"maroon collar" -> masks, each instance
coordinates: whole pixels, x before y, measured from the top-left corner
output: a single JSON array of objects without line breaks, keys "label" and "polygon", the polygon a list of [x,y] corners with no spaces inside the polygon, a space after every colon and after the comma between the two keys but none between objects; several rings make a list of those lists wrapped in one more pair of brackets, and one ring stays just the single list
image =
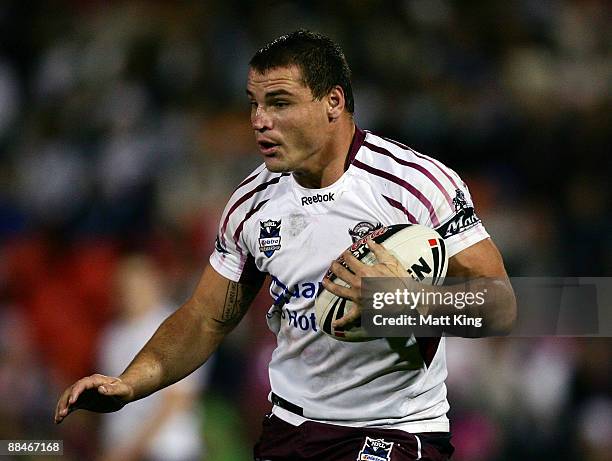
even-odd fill
[{"label": "maroon collar", "polygon": [[358,151],[362,145],[364,141],[366,134],[363,130],[356,126],[355,127],[355,131],[345,162],[344,167],[344,171],[348,170],[349,166],[351,165],[355,158]]}]

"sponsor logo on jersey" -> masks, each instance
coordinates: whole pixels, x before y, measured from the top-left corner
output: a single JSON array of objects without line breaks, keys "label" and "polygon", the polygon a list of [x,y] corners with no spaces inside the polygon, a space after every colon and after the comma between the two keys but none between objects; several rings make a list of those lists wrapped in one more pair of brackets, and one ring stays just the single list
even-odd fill
[{"label": "sponsor logo on jersey", "polygon": [[266,317],[270,319],[277,315],[281,317],[281,319],[286,319],[290,327],[304,331],[309,331],[318,332],[316,316],[314,312],[310,312],[309,315],[297,312],[286,307],[280,308],[274,307],[266,313]]},{"label": "sponsor logo on jersey", "polygon": [[281,239],[280,232],[281,220],[276,221],[272,220],[265,221],[260,221],[260,226],[259,249],[263,252],[266,257],[271,257],[275,252],[281,248]]},{"label": "sponsor logo on jersey", "polygon": [[336,194],[331,192],[324,194],[317,194],[313,196],[301,197],[301,205],[304,206],[311,205],[315,203],[330,202],[335,200],[334,195]]},{"label": "sponsor logo on jersey", "polygon": [[286,306],[295,299],[313,299],[322,288],[321,282],[308,282],[296,283],[292,287],[288,286],[276,277],[272,275],[272,283],[270,287],[270,293],[274,300],[273,305],[266,315],[268,320],[277,315],[282,319],[286,319],[289,326],[304,331],[318,332],[315,312],[299,313]]},{"label": "sponsor logo on jersey", "polygon": [[382,227],[382,223],[373,224],[366,222],[360,222],[352,229],[348,230],[350,236],[353,242],[354,243],[361,239],[371,232],[378,229]]},{"label": "sponsor logo on jersey", "polygon": [[444,239],[454,235],[455,235],[475,226],[481,222],[475,213],[474,209],[467,201],[464,194],[461,190],[456,189],[456,195],[453,201],[455,208],[456,214],[446,222],[436,229]]},{"label": "sponsor logo on jersey", "polygon": [[394,442],[387,442],[383,439],[373,439],[366,436],[365,442],[357,457],[357,461],[390,461],[392,448],[393,448]]},{"label": "sponsor logo on jersey", "polygon": [[313,299],[322,288],[322,282],[307,282],[297,283],[291,287],[272,275],[272,283],[270,287],[270,293],[274,300],[274,304],[281,307],[295,299],[305,298],[306,299]]}]

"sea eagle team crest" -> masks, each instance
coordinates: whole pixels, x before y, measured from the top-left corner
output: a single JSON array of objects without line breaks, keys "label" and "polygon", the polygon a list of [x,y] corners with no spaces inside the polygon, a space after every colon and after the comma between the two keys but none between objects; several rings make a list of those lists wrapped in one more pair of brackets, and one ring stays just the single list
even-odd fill
[{"label": "sea eagle team crest", "polygon": [[353,229],[348,230],[350,236],[353,242],[354,243],[373,231],[382,228],[382,224],[380,223],[372,224],[368,222],[362,221],[357,224]]},{"label": "sea eagle team crest", "polygon": [[260,226],[259,249],[264,253],[266,257],[271,257],[275,251],[281,249],[281,239],[280,232],[281,220],[276,221],[272,220],[265,221],[260,221]]},{"label": "sea eagle team crest", "polygon": [[373,439],[367,436],[365,442],[357,457],[357,461],[390,461],[391,457],[391,452],[394,442],[387,442],[383,439]]}]

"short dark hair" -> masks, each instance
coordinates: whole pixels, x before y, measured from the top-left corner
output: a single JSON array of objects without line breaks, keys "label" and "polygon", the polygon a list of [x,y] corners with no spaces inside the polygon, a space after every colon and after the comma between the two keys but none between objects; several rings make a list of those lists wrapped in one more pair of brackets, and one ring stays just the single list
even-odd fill
[{"label": "short dark hair", "polygon": [[334,86],[338,85],[343,89],[345,98],[345,106],[348,112],[354,113],[354,104],[351,81],[351,72],[345,57],[339,45],[329,38],[321,34],[301,29],[273,40],[255,53],[249,63],[250,67],[258,72],[263,73],[273,68],[295,65],[300,69],[305,85],[311,90],[315,99],[320,99],[329,93]]}]

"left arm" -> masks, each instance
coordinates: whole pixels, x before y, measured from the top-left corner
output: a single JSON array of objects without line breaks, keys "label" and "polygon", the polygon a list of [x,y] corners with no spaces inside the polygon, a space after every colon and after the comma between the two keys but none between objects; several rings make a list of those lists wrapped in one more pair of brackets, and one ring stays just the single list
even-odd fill
[{"label": "left arm", "polygon": [[457,327],[447,328],[446,331],[455,335],[468,337],[498,335],[504,335],[510,332],[516,319],[516,300],[504,266],[501,255],[491,239],[487,238],[467,248],[450,258],[447,277],[456,277],[468,280],[464,283],[448,286],[430,286],[414,282],[396,258],[391,255],[383,246],[369,240],[368,244],[376,257],[377,263],[371,266],[365,265],[347,251],[343,255],[350,271],[334,261],[331,268],[336,275],[351,286],[343,287],[328,280],[323,281],[324,287],[336,295],[350,299],[357,305],[344,316],[335,322],[334,326],[344,326],[358,319],[361,314],[361,278],[366,277],[390,277],[403,278],[407,283],[408,288],[446,293],[471,292],[486,292],[484,304],[467,306],[459,312],[455,307],[442,304],[422,306],[417,308],[422,315],[431,314],[435,316],[462,313],[470,317],[483,317],[483,328]]},{"label": "left arm", "polygon": [[[449,259],[447,277],[463,278],[468,282],[455,285],[439,287],[442,291],[482,292],[486,290],[485,303],[480,306],[476,305],[466,306],[465,313],[472,317],[479,316],[483,318],[484,328],[482,332],[484,336],[509,334],[515,324],[517,312],[515,295],[504,266],[501,254],[491,239],[487,238],[465,249]],[[449,307],[441,306],[432,306],[430,312],[435,315],[444,313]],[[468,332],[468,336],[474,336]],[[453,313],[457,313],[455,308]]]}]

